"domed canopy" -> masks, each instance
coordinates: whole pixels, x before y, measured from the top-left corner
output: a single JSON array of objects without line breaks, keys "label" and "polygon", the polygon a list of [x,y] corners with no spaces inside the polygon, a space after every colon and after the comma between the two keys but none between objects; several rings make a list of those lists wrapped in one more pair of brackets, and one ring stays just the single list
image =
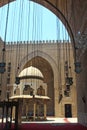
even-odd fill
[{"label": "domed canopy", "polygon": [[27,68],[26,68],[22,71],[20,72],[19,76],[20,78],[25,77],[35,77],[33,78],[38,77],[43,79],[43,76],[40,70],[32,66]]}]

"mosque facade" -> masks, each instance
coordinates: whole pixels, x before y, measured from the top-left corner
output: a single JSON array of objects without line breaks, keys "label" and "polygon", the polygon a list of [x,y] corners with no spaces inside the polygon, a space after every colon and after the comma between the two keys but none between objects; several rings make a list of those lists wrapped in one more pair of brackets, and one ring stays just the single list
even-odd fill
[{"label": "mosque facade", "polygon": [[[74,56],[72,44],[67,41],[62,41],[64,42],[58,41],[34,41],[28,42],[10,43],[6,43],[5,46],[5,51],[3,51],[4,42],[1,39],[0,47],[1,51],[1,55],[0,59],[4,61],[6,65],[5,66],[5,72],[0,75],[1,76],[0,91],[0,100],[5,100],[13,98],[17,96],[21,97],[22,99],[28,96],[31,96],[25,102],[23,99],[22,106],[22,115],[26,115],[26,113],[33,113],[35,107],[33,103],[34,99],[36,98],[37,102],[36,107],[36,113],[34,114],[39,114],[39,115],[43,114],[44,110],[46,111],[45,115],[49,116],[60,117],[77,117],[77,102],[76,83],[74,63]],[[45,109],[44,108],[45,105]]]}]

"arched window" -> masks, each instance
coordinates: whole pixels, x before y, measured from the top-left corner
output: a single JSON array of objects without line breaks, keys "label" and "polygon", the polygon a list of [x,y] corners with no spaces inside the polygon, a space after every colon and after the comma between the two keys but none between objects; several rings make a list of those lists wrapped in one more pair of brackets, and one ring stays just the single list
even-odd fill
[{"label": "arched window", "polygon": [[37,90],[37,95],[45,96],[45,88],[44,90],[42,86],[40,86]]},{"label": "arched window", "polygon": [[26,95],[33,95],[33,89],[29,86],[31,85],[25,85],[24,89],[23,90],[23,94]]}]

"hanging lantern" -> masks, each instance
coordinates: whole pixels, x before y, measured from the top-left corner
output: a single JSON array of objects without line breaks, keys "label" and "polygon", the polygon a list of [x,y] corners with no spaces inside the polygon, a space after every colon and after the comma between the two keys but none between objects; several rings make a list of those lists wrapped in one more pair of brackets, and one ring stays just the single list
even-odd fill
[{"label": "hanging lantern", "polygon": [[66,85],[72,85],[73,83],[73,78],[71,77],[67,77],[66,80]]},{"label": "hanging lantern", "polygon": [[78,75],[82,70],[81,69],[81,62],[75,62],[75,71]]},{"label": "hanging lantern", "polygon": [[5,48],[3,48],[2,51],[5,52]]},{"label": "hanging lantern", "polygon": [[64,94],[67,98],[68,97],[71,96],[69,94],[70,92],[66,90],[65,89]]},{"label": "hanging lantern", "polygon": [[0,63],[0,73],[4,73],[6,69],[5,68],[6,64],[7,63],[4,62]]},{"label": "hanging lantern", "polygon": [[70,91],[70,85],[66,85],[66,90],[69,91]]},{"label": "hanging lantern", "polygon": [[66,85],[69,85],[69,77],[66,77]]},{"label": "hanging lantern", "polygon": [[17,76],[15,82],[17,85],[20,84],[20,78],[18,77]]},{"label": "hanging lantern", "polygon": [[73,78],[71,77],[69,77],[69,84],[72,85],[73,83]]}]

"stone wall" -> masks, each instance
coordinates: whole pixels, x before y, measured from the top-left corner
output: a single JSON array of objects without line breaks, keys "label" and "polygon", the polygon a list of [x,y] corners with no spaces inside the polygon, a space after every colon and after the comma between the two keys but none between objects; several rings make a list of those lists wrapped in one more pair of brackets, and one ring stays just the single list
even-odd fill
[{"label": "stone wall", "polygon": [[[66,104],[70,104],[71,106],[72,117],[76,117],[77,115],[77,105],[76,86],[76,81],[74,65],[74,58],[73,53],[72,44],[66,42],[66,41],[61,43],[61,45],[59,42],[57,43],[53,41],[54,42],[48,43],[49,42],[45,43],[41,42],[41,43],[36,42],[32,43],[24,43],[10,43],[6,45],[6,76],[4,76],[4,79],[7,81],[5,82],[6,84],[9,76],[8,74],[10,74],[10,80],[8,84],[7,85],[11,92],[12,93],[13,93],[12,89],[12,85],[13,87],[15,83],[15,77],[17,77],[22,70],[27,67],[31,66],[31,65],[39,69],[42,73],[44,77],[44,82],[47,83],[48,88],[47,89],[47,94],[51,99],[51,100],[48,104],[48,110],[50,110],[52,116],[61,117],[65,117],[65,106]],[[65,82],[65,72],[64,68],[66,59],[69,63],[69,76],[73,77],[73,85],[71,85],[70,90],[70,96],[65,96],[64,92],[66,87]],[[60,90],[62,95],[62,99],[59,103],[60,94]],[[10,72],[8,72],[8,68],[10,62],[11,64]],[[3,93],[7,92],[5,91],[6,89],[2,89],[5,92]]]}]

